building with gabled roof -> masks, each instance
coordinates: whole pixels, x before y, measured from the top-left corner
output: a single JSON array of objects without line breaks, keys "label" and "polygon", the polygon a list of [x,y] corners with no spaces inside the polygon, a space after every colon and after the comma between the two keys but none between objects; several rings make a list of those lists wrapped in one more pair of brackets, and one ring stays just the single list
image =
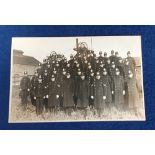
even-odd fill
[{"label": "building with gabled roof", "polygon": [[31,56],[24,55],[24,52],[22,50],[18,50],[14,49],[13,52],[13,65],[12,72],[13,84],[18,85],[21,78],[22,78],[24,71],[27,71],[29,76],[35,75],[34,74],[34,73],[38,66],[40,62],[35,58]]}]

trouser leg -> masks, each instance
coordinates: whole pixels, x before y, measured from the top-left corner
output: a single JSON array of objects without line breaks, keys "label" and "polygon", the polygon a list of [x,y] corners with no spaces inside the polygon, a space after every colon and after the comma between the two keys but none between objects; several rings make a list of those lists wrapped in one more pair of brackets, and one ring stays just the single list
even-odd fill
[{"label": "trouser leg", "polygon": [[40,98],[39,106],[40,104],[39,108],[40,106],[39,110],[39,113],[42,114],[43,110],[43,100],[44,99]]},{"label": "trouser leg", "polygon": [[43,102],[44,102],[44,106],[47,113],[48,110],[48,99],[46,97]]},{"label": "trouser leg", "polygon": [[36,103],[36,114],[39,115],[39,98],[37,96]]}]

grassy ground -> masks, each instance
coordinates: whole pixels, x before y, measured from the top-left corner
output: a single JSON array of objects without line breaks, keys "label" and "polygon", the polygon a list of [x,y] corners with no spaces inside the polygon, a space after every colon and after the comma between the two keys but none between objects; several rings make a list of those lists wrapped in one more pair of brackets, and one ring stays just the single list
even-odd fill
[{"label": "grassy ground", "polygon": [[102,121],[123,120],[143,120],[145,119],[144,110],[142,102],[142,96],[141,98],[141,102],[138,110],[138,114],[133,113],[135,112],[127,111],[119,111],[114,107],[113,107],[110,109],[105,109],[101,117],[97,117],[99,116],[95,114],[93,114],[97,112],[93,110],[87,110],[87,115],[88,116],[84,117],[84,111],[82,110],[72,111],[70,116],[69,116],[62,111],[58,111],[57,114],[54,114],[49,112],[47,113],[44,111],[42,115],[38,116],[36,115],[35,111],[35,107],[31,105],[30,100],[29,98],[29,103],[26,110],[23,110],[23,109],[20,103],[20,99],[18,95],[19,91],[17,87],[13,87],[12,94],[12,98],[10,112],[10,117],[9,121],[12,122],[42,122],[61,121],[93,121],[97,120]]}]

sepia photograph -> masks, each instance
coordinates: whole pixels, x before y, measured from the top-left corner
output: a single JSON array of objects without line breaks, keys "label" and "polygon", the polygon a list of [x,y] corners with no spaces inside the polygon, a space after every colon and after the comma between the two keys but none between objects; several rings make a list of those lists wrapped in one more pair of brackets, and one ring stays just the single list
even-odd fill
[{"label": "sepia photograph", "polygon": [[141,40],[141,36],[79,36],[75,37],[12,37],[11,54],[10,87],[9,120],[9,123],[44,122],[59,122],[92,121],[145,121],[145,109],[143,83],[142,49]]}]

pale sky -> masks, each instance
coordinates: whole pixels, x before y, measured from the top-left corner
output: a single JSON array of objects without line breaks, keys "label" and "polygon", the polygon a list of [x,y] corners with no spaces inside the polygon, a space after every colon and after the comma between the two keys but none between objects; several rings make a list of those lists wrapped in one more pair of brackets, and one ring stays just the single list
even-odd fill
[{"label": "pale sky", "polygon": [[53,51],[55,51],[58,53],[63,53],[68,59],[70,55],[71,54],[75,54],[76,52],[72,49],[76,47],[76,38],[78,38],[79,42],[86,42],[88,46],[89,49],[91,49],[91,37],[92,39],[92,51],[93,49],[98,56],[98,51],[107,52],[109,56],[111,51],[111,50],[118,51],[120,56],[125,57],[126,57],[126,55],[127,51],[131,51],[131,55],[134,57],[141,57],[141,37],[139,36],[105,36],[95,37],[92,36],[88,37],[16,37],[12,38],[12,50],[15,49],[24,51],[24,55],[32,56],[39,60],[40,62]]}]

